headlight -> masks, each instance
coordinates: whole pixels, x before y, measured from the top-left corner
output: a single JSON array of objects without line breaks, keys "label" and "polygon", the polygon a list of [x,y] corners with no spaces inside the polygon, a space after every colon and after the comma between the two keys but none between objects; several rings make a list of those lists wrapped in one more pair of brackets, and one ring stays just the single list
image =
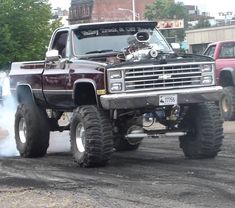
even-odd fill
[{"label": "headlight", "polygon": [[118,71],[110,71],[110,79],[118,79],[122,78],[122,74],[121,71],[117,70]]},{"label": "headlight", "polygon": [[201,65],[201,71],[204,72],[212,72],[212,64],[203,64],[205,65]]},{"label": "headlight", "polygon": [[122,83],[112,83],[111,86],[111,91],[122,91]]},{"label": "headlight", "polygon": [[213,77],[211,76],[203,76],[201,82],[201,83],[206,85],[207,84],[212,84],[213,82]]},{"label": "headlight", "polygon": [[121,69],[117,68],[113,69],[115,68],[108,70],[107,74],[108,82],[108,88],[110,93],[119,93],[123,92],[124,88],[125,88],[124,81],[124,71]]}]

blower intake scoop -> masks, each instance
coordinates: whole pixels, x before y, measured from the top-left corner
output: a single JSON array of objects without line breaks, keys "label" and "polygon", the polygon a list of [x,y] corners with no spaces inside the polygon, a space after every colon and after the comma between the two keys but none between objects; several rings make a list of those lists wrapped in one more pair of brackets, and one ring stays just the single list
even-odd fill
[{"label": "blower intake scoop", "polygon": [[134,35],[128,38],[128,42],[129,46],[127,50],[128,54],[126,56],[126,61],[139,61],[148,59],[155,58],[158,56],[158,50],[149,43],[150,37],[149,33],[147,32],[139,32]]}]

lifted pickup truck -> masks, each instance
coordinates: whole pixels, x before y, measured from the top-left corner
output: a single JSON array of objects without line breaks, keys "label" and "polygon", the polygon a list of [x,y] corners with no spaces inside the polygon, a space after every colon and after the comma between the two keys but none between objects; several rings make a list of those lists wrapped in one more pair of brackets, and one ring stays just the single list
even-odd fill
[{"label": "lifted pickup truck", "polygon": [[223,116],[225,120],[235,120],[235,42],[234,40],[232,41],[223,41],[212,43],[208,46],[204,53],[204,55],[206,55],[214,58],[215,59],[216,71],[216,79],[218,84],[224,87],[220,99],[220,108]]},{"label": "lifted pickup truck", "polygon": [[[76,162],[83,167],[87,167],[105,165],[110,159],[113,151],[137,150],[143,138],[150,137],[155,137],[160,134],[180,137],[180,146],[187,158],[208,158],[215,157],[220,150],[223,138],[222,120],[216,103],[223,87],[216,86],[214,72],[214,62],[212,58],[206,56],[186,55],[180,56],[176,55],[156,27],[156,22],[129,22],[95,23],[74,25],[57,29],[52,36],[46,55],[45,61],[13,63],[10,74],[11,89],[18,99],[19,104],[15,118],[15,137],[18,150],[23,157],[39,157],[45,155],[49,144],[49,131],[57,131],[70,130],[72,152]],[[162,129],[143,129],[143,114],[153,112],[156,116],[157,121],[166,127]],[[59,126],[58,121],[64,112],[72,112],[72,117],[69,126]]]}]

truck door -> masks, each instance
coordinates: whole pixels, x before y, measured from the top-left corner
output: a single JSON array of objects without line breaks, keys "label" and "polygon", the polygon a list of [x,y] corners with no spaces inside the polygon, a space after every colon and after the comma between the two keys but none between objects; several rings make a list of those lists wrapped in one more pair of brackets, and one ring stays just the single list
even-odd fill
[{"label": "truck door", "polygon": [[68,30],[59,30],[59,31],[55,33],[53,38],[51,42],[49,50],[58,50],[59,54],[59,58],[60,57],[58,61],[46,61],[45,65],[45,69],[43,75],[43,90],[45,98],[49,104],[53,107],[60,108],[69,108],[73,105],[72,98],[72,89],[67,89],[66,86],[66,78],[69,74],[69,70],[67,62],[68,62],[68,58],[67,54],[66,47],[68,43],[68,37],[69,33]]}]

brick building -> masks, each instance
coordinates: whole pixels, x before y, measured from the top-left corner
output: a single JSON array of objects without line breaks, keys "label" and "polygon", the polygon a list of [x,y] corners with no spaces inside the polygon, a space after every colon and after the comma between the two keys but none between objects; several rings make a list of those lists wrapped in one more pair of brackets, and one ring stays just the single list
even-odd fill
[{"label": "brick building", "polygon": [[[120,21],[131,20],[133,19],[133,15],[132,0],[71,0],[71,5],[69,15],[69,23],[72,24],[87,22]],[[136,20],[144,20],[144,16],[145,10],[146,5],[152,4],[155,0],[135,0],[135,12]]]}]

